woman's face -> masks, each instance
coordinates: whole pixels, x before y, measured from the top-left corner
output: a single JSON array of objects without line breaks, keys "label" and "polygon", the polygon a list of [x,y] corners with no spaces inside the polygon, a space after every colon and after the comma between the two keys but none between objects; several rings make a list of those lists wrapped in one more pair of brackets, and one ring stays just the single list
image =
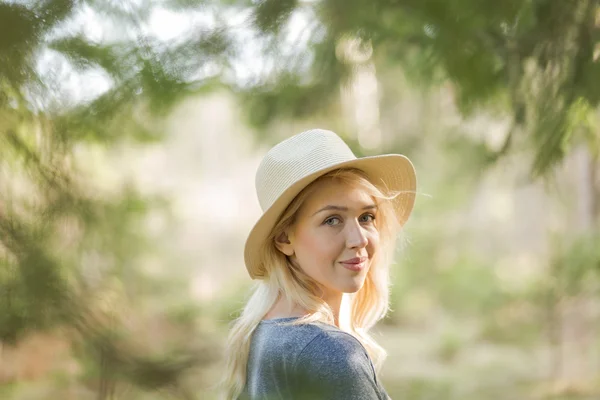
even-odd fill
[{"label": "woman's face", "polygon": [[324,297],[356,292],[362,287],[374,256],[379,250],[379,234],[376,228],[377,207],[374,199],[361,188],[334,180],[325,180],[317,183],[314,191],[300,208],[294,225],[287,234],[289,243],[279,246],[281,251],[288,255],[309,276],[321,284],[324,291]]}]

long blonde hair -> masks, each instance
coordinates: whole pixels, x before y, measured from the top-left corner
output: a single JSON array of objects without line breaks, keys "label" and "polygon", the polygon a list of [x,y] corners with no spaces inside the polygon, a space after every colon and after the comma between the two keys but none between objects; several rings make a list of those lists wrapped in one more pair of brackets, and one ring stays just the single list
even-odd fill
[{"label": "long blonde hair", "polygon": [[257,280],[252,293],[239,318],[233,322],[227,342],[225,372],[222,383],[225,400],[235,400],[242,392],[246,382],[246,371],[252,334],[260,322],[282,294],[290,301],[309,311],[308,315],[293,321],[292,324],[301,324],[319,321],[334,325],[334,319],[332,311],[326,302],[318,297],[319,284],[291,262],[275,245],[275,239],[287,229],[293,226],[298,211],[307,198],[313,193],[316,183],[327,179],[331,179],[357,186],[365,190],[376,199],[378,206],[377,228],[380,235],[381,250],[375,254],[363,286],[358,292],[349,295],[350,301],[342,304],[339,319],[349,321],[344,327],[341,323],[340,328],[351,334],[361,342],[369,354],[378,371],[386,356],[386,352],[367,332],[389,311],[389,267],[397,235],[400,230],[392,200],[400,193],[391,193],[388,189],[375,186],[362,171],[354,168],[344,168],[332,171],[318,178],[297,195],[280,217],[261,249],[263,272],[264,279]]}]

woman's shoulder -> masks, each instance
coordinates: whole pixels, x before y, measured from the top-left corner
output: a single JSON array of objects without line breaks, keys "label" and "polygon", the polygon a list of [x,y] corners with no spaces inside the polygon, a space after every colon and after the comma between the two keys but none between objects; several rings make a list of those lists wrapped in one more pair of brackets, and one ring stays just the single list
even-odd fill
[{"label": "woman's shoulder", "polygon": [[374,367],[366,351],[362,345],[354,336],[338,329],[325,326],[304,348],[297,358],[294,370],[296,381],[304,390],[308,390],[306,398],[349,399],[385,399],[387,396],[384,389],[378,384]]},{"label": "woman's shoulder", "polygon": [[299,362],[319,356],[341,358],[359,355],[366,355],[366,351],[360,342],[352,335],[334,326],[320,322],[294,325],[287,324],[294,318],[277,319],[262,321],[256,333],[258,341],[268,340],[271,349],[277,348],[287,354],[294,353],[294,358]]},{"label": "woman's shoulder", "polygon": [[297,360],[297,364],[303,364],[310,365],[314,367],[324,367],[336,364],[338,368],[341,365],[355,365],[358,363],[370,364],[369,358],[366,351],[360,342],[354,336],[335,327],[324,324],[315,324],[314,335],[310,341],[306,344],[299,354]]}]

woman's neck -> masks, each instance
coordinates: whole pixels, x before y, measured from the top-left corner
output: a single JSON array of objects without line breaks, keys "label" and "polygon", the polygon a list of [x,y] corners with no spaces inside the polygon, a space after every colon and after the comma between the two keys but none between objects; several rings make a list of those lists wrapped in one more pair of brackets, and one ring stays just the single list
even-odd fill
[{"label": "woman's neck", "polygon": [[[298,317],[302,317],[310,313],[309,311],[296,304],[293,304],[284,297],[280,295],[274,305],[265,316],[263,320],[279,318]],[[323,298],[332,310],[335,325],[339,327],[339,317],[343,295],[341,292],[339,295],[330,295]]]}]

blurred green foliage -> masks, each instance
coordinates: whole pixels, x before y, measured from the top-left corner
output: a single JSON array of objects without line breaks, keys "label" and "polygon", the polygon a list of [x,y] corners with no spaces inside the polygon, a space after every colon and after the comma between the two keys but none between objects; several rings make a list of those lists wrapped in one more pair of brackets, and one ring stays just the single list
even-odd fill
[{"label": "blurred green foliage", "polygon": [[[55,332],[58,328],[74,346],[74,357],[81,362],[83,380],[88,381],[101,398],[111,398],[120,383],[149,390],[162,389],[176,393],[178,399],[192,396],[182,384],[182,376],[188,370],[208,362],[214,353],[188,340],[160,353],[157,348],[150,352],[125,329],[127,301],[139,305],[143,296],[160,295],[152,286],[167,290],[167,282],[163,280],[160,285],[141,268],[146,258],[159,249],[144,229],[146,214],[164,209],[165,201],[141,196],[130,185],[107,191],[95,182],[94,168],[75,155],[84,143],[99,143],[107,149],[129,140],[138,141],[157,140],[162,134],[157,118],[167,114],[173,105],[183,97],[214,85],[212,76],[198,76],[197,71],[204,64],[218,65],[218,57],[227,52],[227,38],[217,30],[202,30],[183,40],[166,43],[145,34],[142,28],[151,11],[145,4],[109,2],[56,0],[24,2],[0,2],[0,342],[11,347],[36,332]],[[62,70],[72,73],[91,71],[106,77],[109,88],[95,97],[72,98],[73,87],[61,86]],[[77,18],[86,10],[122,34],[111,40],[94,41],[77,29]],[[177,318],[171,322],[190,331],[190,323],[184,318]],[[46,60],[49,53],[62,63],[61,69]]]},{"label": "blurred green foliage", "polygon": [[[124,142],[158,142],[164,138],[163,119],[182,99],[225,87],[236,95],[259,141],[274,140],[282,122],[324,120],[341,127],[340,91],[348,88],[358,73],[373,66],[380,85],[381,111],[393,115],[393,103],[403,92],[416,91],[424,98],[440,86],[450,86],[454,103],[465,117],[490,110],[512,121],[504,142],[496,149],[460,129],[424,120],[413,135],[394,125],[389,150],[402,152],[416,158],[427,145],[435,148],[436,170],[421,174],[423,186],[436,188],[436,196],[415,211],[408,257],[394,274],[392,311],[382,326],[396,330],[427,327],[432,319],[445,326],[432,327],[432,357],[440,368],[458,368],[479,343],[491,344],[500,355],[510,346],[524,353],[522,360],[565,325],[560,316],[565,299],[598,301],[600,281],[599,205],[595,210],[592,232],[557,234],[544,275],[522,289],[509,288],[498,276],[494,256],[471,251],[467,232],[444,227],[447,216],[469,200],[486,172],[503,161],[503,156],[530,154],[533,177],[549,177],[575,145],[584,144],[597,166],[600,148],[596,113],[600,96],[598,50],[598,0],[513,0],[501,2],[466,0],[237,1],[153,0],[144,1],[48,0],[0,2],[0,345],[14,346],[35,332],[58,332],[73,344],[72,352],[82,369],[76,376],[95,398],[199,398],[207,393],[193,394],[204,374],[218,379],[215,356],[227,325],[241,309],[248,287],[234,283],[213,304],[198,306],[183,293],[188,277],[156,277],[143,268],[146,261],[165,252],[144,225],[149,214],[169,214],[169,200],[143,196],[129,183],[107,190],[96,172],[103,166],[81,156],[81,149],[96,146],[108,153]],[[420,377],[384,381],[392,397],[411,399],[513,399],[533,392],[540,376],[518,372],[515,366],[492,365],[427,379]],[[148,33],[149,18],[157,7],[181,13],[201,12],[214,17],[215,24],[194,27],[177,39],[162,40]],[[177,328],[159,343],[147,343],[133,332],[129,319],[149,309],[160,314],[163,325]],[[257,57],[268,58],[263,74],[241,83],[234,78],[240,55],[252,39]],[[572,393],[544,389],[538,398],[591,399],[595,391]],[[305,42],[289,43],[292,19],[305,16]],[[95,94],[93,81],[81,79],[73,89],[66,81],[90,73],[102,76],[108,88]],[[241,38],[226,18],[233,13],[247,14],[244,27],[252,33]],[[103,39],[94,38],[80,26],[82,13],[101,25]],[[0,384],[0,398],[9,397],[27,385],[12,381]],[[56,387],[69,386],[71,375],[58,371],[53,379]],[[347,139],[358,156],[369,154],[355,139]],[[600,188],[592,187],[592,194],[600,206]],[[388,360],[391,371],[404,360]],[[178,293],[177,301],[167,302],[170,293]],[[438,120],[434,110],[427,119]]]},{"label": "blurred green foliage", "polygon": [[[372,59],[378,68],[401,65],[410,81],[430,86],[450,81],[453,86],[457,103],[466,114],[479,110],[485,105],[499,106],[512,116],[514,126],[496,157],[503,155],[510,149],[513,141],[525,142],[533,153],[532,173],[537,176],[544,175],[564,157],[574,132],[583,130],[585,134],[597,138],[597,131],[589,129],[582,119],[588,118],[581,108],[595,109],[600,99],[600,89],[597,83],[600,73],[595,53],[599,29],[596,23],[598,1],[516,0],[506,2],[462,0],[395,1],[329,0],[308,3],[291,1],[263,0],[252,7],[256,28],[273,47],[268,49],[278,61],[265,75],[263,81],[247,92],[252,123],[262,126],[283,116],[303,117],[308,113],[330,108],[339,87],[347,84],[354,72],[364,67],[365,61],[355,61],[340,55],[340,41],[355,40],[373,51]],[[283,38],[286,24],[297,11],[314,21],[307,29],[310,35],[306,51],[284,53],[288,44]],[[517,134],[528,139],[515,138]]]}]

